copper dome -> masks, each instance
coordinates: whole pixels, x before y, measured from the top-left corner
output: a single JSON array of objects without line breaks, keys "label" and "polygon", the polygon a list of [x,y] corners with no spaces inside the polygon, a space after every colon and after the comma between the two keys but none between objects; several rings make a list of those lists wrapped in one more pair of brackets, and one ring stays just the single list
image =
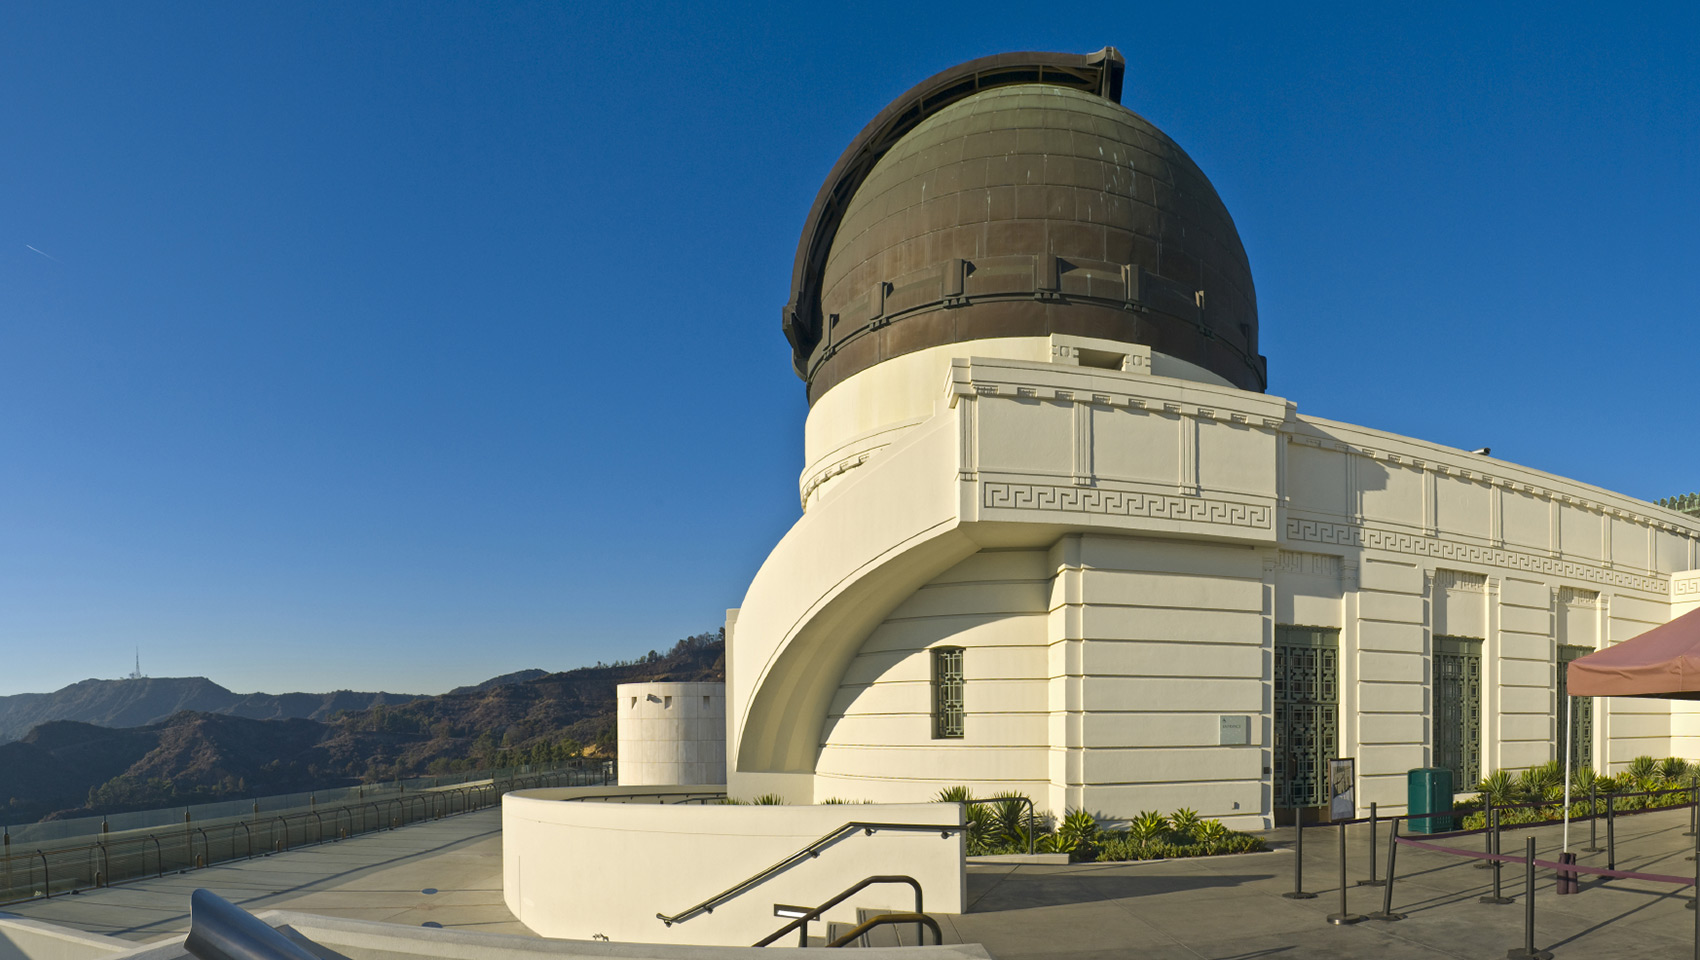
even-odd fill
[{"label": "copper dome", "polygon": [[1062,333],[1139,343],[1210,370],[1243,389],[1262,391],[1266,387],[1265,359],[1258,355],[1255,295],[1246,255],[1228,211],[1199,167],[1160,130],[1119,104],[1121,58],[1109,48],[1094,55],[1010,54],[974,61],[938,75],[893,102],[850,146],[821,191],[800,245],[784,326],[811,403],[840,381],[883,360],[924,348],[977,339]]}]

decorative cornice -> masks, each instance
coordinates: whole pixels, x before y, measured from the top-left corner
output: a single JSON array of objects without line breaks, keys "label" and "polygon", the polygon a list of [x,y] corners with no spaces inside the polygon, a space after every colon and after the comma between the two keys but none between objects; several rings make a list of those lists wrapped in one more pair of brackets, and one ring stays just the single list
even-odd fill
[{"label": "decorative cornice", "polygon": [[1566,504],[1593,512],[1623,519],[1645,526],[1674,533],[1689,539],[1700,539],[1700,532],[1664,517],[1658,517],[1563,492],[1545,485],[1508,478],[1496,472],[1492,463],[1464,466],[1453,463],[1438,462],[1430,457],[1418,457],[1349,443],[1325,434],[1301,433],[1305,421],[1293,421],[1283,432],[1290,443],[1305,445],[1407,467],[1501,489],[1527,494],[1543,501]]},{"label": "decorative cornice", "polygon": [[982,482],[982,505],[987,508],[1050,511],[1173,520],[1271,530],[1273,511],[1269,506],[1197,497],[1169,496],[1131,491],[1043,484],[996,482]]},{"label": "decorative cornice", "polygon": [[1320,543],[1417,555],[1470,564],[1539,573],[1566,579],[1590,581],[1652,593],[1666,593],[1670,582],[1663,578],[1647,577],[1551,557],[1519,553],[1499,548],[1480,546],[1371,527],[1288,518],[1284,535],[1287,540]]}]

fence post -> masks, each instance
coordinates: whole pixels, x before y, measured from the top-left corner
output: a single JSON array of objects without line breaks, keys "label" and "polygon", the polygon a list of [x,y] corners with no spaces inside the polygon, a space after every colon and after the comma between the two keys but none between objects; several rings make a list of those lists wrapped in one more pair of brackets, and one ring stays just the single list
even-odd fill
[{"label": "fence post", "polygon": [[1351,914],[1348,907],[1347,860],[1347,829],[1349,820],[1342,820],[1339,824],[1338,836],[1339,890],[1339,912],[1328,916],[1327,921],[1334,925],[1348,925],[1364,920],[1364,916]]},{"label": "fence post", "polygon": [[1382,886],[1383,882],[1377,879],[1378,810],[1377,803],[1372,801],[1370,805],[1369,830],[1369,879],[1357,881],[1359,886]]},{"label": "fence post", "polygon": [[1553,955],[1549,952],[1537,950],[1534,943],[1534,933],[1535,915],[1534,901],[1536,842],[1534,835],[1526,837],[1526,858],[1525,917],[1524,945],[1520,948],[1513,948],[1507,952],[1508,960],[1552,960]]},{"label": "fence post", "polygon": [[1303,825],[1303,807],[1295,807],[1294,812],[1295,823],[1294,870],[1294,889],[1282,895],[1286,899],[1314,899],[1316,894],[1303,891],[1302,884],[1302,847]]},{"label": "fence post", "polygon": [[[1502,862],[1497,859],[1489,861],[1492,868],[1492,893],[1479,897],[1479,902],[1487,904],[1512,904],[1512,899],[1503,896],[1502,887]],[[1499,853],[1498,811],[1494,810],[1491,815],[1488,826],[1489,836],[1493,838],[1489,852],[1495,855]]]}]

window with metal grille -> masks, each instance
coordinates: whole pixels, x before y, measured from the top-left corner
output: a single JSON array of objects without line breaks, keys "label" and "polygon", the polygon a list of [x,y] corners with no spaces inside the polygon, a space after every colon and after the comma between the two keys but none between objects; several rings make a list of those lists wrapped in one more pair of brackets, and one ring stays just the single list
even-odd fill
[{"label": "window with metal grille", "polygon": [[942,647],[933,649],[933,714],[935,739],[960,738],[964,737],[964,702],[963,647]]}]

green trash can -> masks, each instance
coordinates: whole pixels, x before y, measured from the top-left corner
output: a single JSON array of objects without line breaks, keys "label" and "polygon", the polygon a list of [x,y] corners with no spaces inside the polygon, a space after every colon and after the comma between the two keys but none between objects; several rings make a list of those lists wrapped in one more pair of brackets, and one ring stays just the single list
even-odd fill
[{"label": "green trash can", "polygon": [[1453,773],[1450,769],[1430,767],[1412,769],[1408,771],[1408,834],[1430,834],[1450,831],[1454,829],[1452,816],[1422,816],[1451,810],[1453,806]]}]

